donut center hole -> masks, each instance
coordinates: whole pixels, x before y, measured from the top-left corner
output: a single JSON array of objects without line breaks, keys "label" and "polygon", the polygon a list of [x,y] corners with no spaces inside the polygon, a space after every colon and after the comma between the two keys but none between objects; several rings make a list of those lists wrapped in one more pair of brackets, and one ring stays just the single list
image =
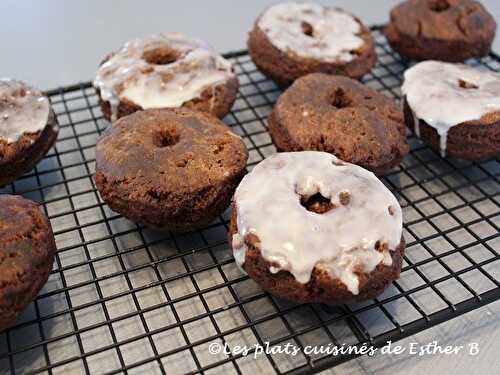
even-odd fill
[{"label": "donut center hole", "polygon": [[172,129],[158,129],[153,131],[152,138],[153,136],[153,143],[156,147],[161,148],[170,147],[178,143],[180,138],[178,134]]},{"label": "donut center hole", "polygon": [[432,11],[437,12],[441,12],[446,10],[449,9],[450,5],[447,0],[430,0],[429,3],[429,7]]},{"label": "donut center hole", "polygon": [[165,47],[159,47],[154,49],[144,50],[142,57],[147,63],[157,65],[165,65],[173,63],[178,60],[180,56],[179,53],[171,48]]},{"label": "donut center hole", "polygon": [[475,84],[471,82],[461,79],[459,79],[458,82],[459,87],[465,89],[478,89],[479,87]]},{"label": "donut center hole", "polygon": [[310,23],[303,21],[301,23],[301,27],[303,34],[307,35],[305,36],[313,37],[314,32],[314,28],[313,27]]},{"label": "donut center hole", "polygon": [[347,97],[346,93],[345,92],[342,88],[337,88],[333,94],[330,102],[332,106],[339,109],[342,108],[350,107],[352,103],[351,99]]},{"label": "donut center hole", "polygon": [[319,193],[317,193],[309,197],[301,196],[300,199],[300,203],[303,207],[309,211],[319,214],[323,214],[335,208],[335,206],[328,197],[327,199]]}]

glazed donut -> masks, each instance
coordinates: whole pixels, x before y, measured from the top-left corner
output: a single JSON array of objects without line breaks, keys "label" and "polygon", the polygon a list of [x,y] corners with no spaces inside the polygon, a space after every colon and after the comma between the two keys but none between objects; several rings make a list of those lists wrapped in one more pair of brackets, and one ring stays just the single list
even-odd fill
[{"label": "glazed donut", "polygon": [[313,151],[274,154],[260,163],[240,183],[233,199],[233,214],[230,225],[229,238],[235,260],[253,279],[265,289],[281,297],[298,302],[320,302],[334,304],[341,304],[370,299],[381,293],[388,284],[399,277],[404,246],[402,235],[402,212],[397,200],[374,174],[358,166],[341,161],[331,154]]},{"label": "glazed donut", "polygon": [[435,61],[425,61],[415,65],[404,72],[404,82],[401,89],[404,96],[406,122],[416,135],[444,156],[450,156],[470,160],[477,160],[498,155],[500,151],[500,74],[489,71],[482,71],[466,65],[447,63]]},{"label": "glazed donut", "polygon": [[12,182],[33,168],[44,156],[56,141],[58,131],[57,121],[48,99],[38,90],[19,80],[7,79],[0,79],[0,187]]},{"label": "glazed donut", "polygon": [[374,42],[369,30],[354,16],[340,9],[328,7],[312,3],[299,3],[289,2],[272,6],[263,12],[254,24],[253,30],[249,33],[248,46],[249,52],[256,66],[267,76],[274,80],[280,85],[287,85],[299,77],[314,72],[319,72],[344,75],[358,79],[371,70],[376,60]]},{"label": "glazed donut", "polygon": [[221,118],[227,114],[235,100],[238,88],[238,80],[232,69],[232,64],[214,51],[211,47],[201,41],[189,38],[179,33],[154,34],[144,39],[135,39],[128,42],[118,51],[105,58],[98,70],[94,83],[99,95],[102,111],[106,118],[112,121],[138,110],[156,108],[188,107],[211,113]]}]

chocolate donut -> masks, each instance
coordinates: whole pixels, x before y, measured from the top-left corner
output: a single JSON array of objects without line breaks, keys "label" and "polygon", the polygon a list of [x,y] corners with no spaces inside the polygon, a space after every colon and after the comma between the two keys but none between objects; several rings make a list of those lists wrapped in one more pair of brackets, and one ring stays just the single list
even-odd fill
[{"label": "chocolate donut", "polygon": [[488,54],[495,35],[496,23],[494,19],[479,2],[472,0],[408,0],[401,3],[392,9],[390,15],[390,21],[383,30],[392,48],[405,57],[418,60],[424,60],[431,59],[454,62],[459,62],[474,57],[481,57]]},{"label": "chocolate donut", "polygon": [[222,118],[229,112],[235,100],[239,85],[237,77],[233,72],[231,63],[218,54],[209,46],[201,41],[189,38],[179,33],[154,34],[144,39],[135,39],[128,42],[118,51],[106,57],[100,66],[93,84],[99,95],[101,108],[105,118],[112,121],[142,109],[186,107],[210,113]]},{"label": "chocolate donut", "polygon": [[312,150],[329,152],[344,160],[361,166],[379,175],[398,164],[409,149],[406,139],[403,113],[392,99],[350,78],[319,73],[313,73],[297,80],[280,96],[268,120],[268,128],[273,141],[279,151],[297,151]]},{"label": "chocolate donut", "polygon": [[41,212],[36,203],[18,196],[6,195],[0,195],[0,332],[13,325],[18,316],[37,295],[47,280],[52,267],[56,248],[54,238],[50,224],[46,216]]},{"label": "chocolate donut", "polygon": [[296,79],[304,75],[315,72],[344,75],[358,79],[370,71],[376,61],[376,56],[373,39],[369,30],[354,16],[340,9],[328,7],[312,3],[295,3],[291,2],[274,5],[263,12],[256,21],[248,39],[248,49],[252,59],[261,72],[275,81],[281,86],[288,85]]},{"label": "chocolate donut", "polygon": [[407,125],[412,129],[417,136],[443,156],[448,156],[470,160],[478,160],[500,155],[500,74],[489,71],[485,71],[461,64],[455,64],[432,61],[424,61],[405,71],[404,76],[404,82],[401,89],[404,96],[405,116]]},{"label": "chocolate donut", "polygon": [[206,113],[183,108],[140,111],[122,118],[109,128],[98,142],[96,150],[96,184],[102,198],[113,210],[134,221],[154,228],[182,232],[202,227],[214,220],[229,204],[234,190],[244,174],[248,153],[242,140],[217,118]]},{"label": "chocolate donut", "polygon": [[358,166],[341,161],[331,154],[313,151],[276,154],[259,163],[241,182],[236,191],[233,201],[233,212],[229,233],[229,239],[236,263],[263,288],[276,295],[299,303],[316,302],[331,304],[351,303],[373,298],[381,293],[400,274],[404,244],[402,236],[402,212],[397,200],[374,174]]},{"label": "chocolate donut", "polygon": [[55,116],[48,100],[41,92],[21,81],[10,79],[0,79],[0,187],[7,185],[32,169],[45,155],[55,142],[58,132],[58,128]]}]

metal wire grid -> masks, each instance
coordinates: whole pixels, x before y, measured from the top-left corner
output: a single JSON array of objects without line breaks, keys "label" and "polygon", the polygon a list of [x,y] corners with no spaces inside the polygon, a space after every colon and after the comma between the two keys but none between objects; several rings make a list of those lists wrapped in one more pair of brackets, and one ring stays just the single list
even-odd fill
[{"label": "metal wire grid", "polygon": [[[280,300],[264,292],[250,279],[237,270],[226,240],[229,211],[204,230],[183,235],[155,232],[133,223],[112,212],[101,200],[93,182],[95,142],[108,123],[102,118],[95,92],[89,82],[48,92],[61,127],[57,144],[34,170],[0,192],[20,194],[41,203],[52,223],[58,248],[54,269],[44,289],[21,317],[15,327],[0,335],[0,373],[90,374],[177,373],[253,373],[310,373],[346,361],[353,356],[263,354],[257,357],[228,354],[210,355],[207,345],[216,342],[230,347],[290,343],[301,348],[311,345],[370,343],[379,347],[387,340],[397,340],[494,301],[500,298],[499,272],[500,166],[497,160],[474,163],[442,158],[414,137],[409,138],[412,149],[401,165],[383,179],[397,196],[404,210],[407,249],[401,276],[381,297],[367,303],[348,306],[297,305]],[[245,51],[227,54],[234,63],[242,86],[235,107],[225,120],[244,139],[249,150],[249,169],[275,150],[266,131],[266,118],[281,91],[258,72]],[[378,28],[374,28],[379,64],[365,79],[365,83],[393,97],[400,96],[401,74],[408,64],[391,51]],[[492,56],[469,62],[499,71],[500,58]]]}]

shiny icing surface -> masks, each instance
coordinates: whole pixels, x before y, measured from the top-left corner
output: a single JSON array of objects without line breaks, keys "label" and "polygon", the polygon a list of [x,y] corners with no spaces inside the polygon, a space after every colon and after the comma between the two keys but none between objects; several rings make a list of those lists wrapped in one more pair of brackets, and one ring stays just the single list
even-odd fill
[{"label": "shiny icing surface", "polygon": [[312,3],[295,3],[291,2],[278,4],[269,8],[263,13],[258,22],[258,26],[268,37],[271,42],[279,49],[285,51],[290,51],[300,56],[317,59],[329,62],[344,61],[351,61],[355,56],[351,51],[359,48],[365,43],[358,35],[361,30],[360,24],[351,15],[340,10]]},{"label": "shiny icing surface", "polygon": [[26,133],[36,133],[43,130],[47,124],[50,107],[48,99],[39,91],[29,86],[21,81],[10,79],[0,79],[0,139],[12,144],[17,141]]},{"label": "shiny icing surface", "polygon": [[[329,153],[312,151],[280,153],[267,158],[246,175],[238,187],[234,199],[236,204],[238,233],[233,236],[232,246],[235,260],[240,267],[244,264],[246,251],[245,236],[252,233],[258,236],[260,243],[259,248],[264,259],[274,264],[269,270],[274,273],[284,270],[289,271],[299,283],[307,283],[315,266],[326,270],[334,278],[340,279],[354,295],[359,293],[358,271],[369,273],[380,263],[391,266],[392,260],[389,251],[393,250],[400,244],[402,233],[402,212],[397,200],[374,174],[358,166],[341,161]],[[318,193],[330,200],[334,208],[322,214],[309,211],[300,203],[300,199],[310,197]],[[348,203],[340,198],[347,193],[349,197]],[[383,250],[375,250],[377,241]]]},{"label": "shiny icing surface", "polygon": [[[500,74],[488,71],[484,71],[462,64],[456,64],[433,61],[424,61],[413,66],[404,72],[404,82],[401,89],[406,98],[408,104],[416,119],[420,119],[435,128],[440,137],[440,150],[443,157],[446,153],[447,134],[450,128],[466,121],[479,120],[482,116],[495,111],[500,111]],[[414,121],[416,125],[415,130],[416,136],[420,135],[418,121]]]},{"label": "shiny icing surface", "polygon": [[[94,86],[99,89],[102,99],[110,103],[112,112],[112,118],[116,120],[116,108],[122,99],[126,99],[140,106],[144,109],[155,108],[178,107],[186,102],[199,97],[206,88],[224,83],[235,76],[230,62],[219,55],[209,46],[198,40],[190,39],[180,33],[164,33],[154,35],[141,39],[135,39],[128,42],[108,60],[100,66],[94,81]],[[174,57],[164,64],[152,63],[144,52],[159,51],[171,51]]]}]

